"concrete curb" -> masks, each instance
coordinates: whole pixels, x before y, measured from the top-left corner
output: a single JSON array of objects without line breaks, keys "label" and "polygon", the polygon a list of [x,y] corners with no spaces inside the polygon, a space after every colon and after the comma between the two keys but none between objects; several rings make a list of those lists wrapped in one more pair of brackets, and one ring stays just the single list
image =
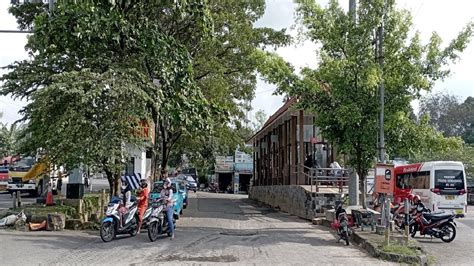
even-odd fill
[{"label": "concrete curb", "polygon": [[[368,252],[371,256],[394,262],[411,264],[424,265],[428,265],[428,259],[426,253],[423,249],[419,249],[423,254],[415,256],[403,255],[392,253],[385,252],[379,249],[377,244],[370,241],[356,231],[352,232],[350,241],[363,249]],[[312,224],[325,226],[331,228],[331,222],[325,219],[317,218],[312,220]]]}]

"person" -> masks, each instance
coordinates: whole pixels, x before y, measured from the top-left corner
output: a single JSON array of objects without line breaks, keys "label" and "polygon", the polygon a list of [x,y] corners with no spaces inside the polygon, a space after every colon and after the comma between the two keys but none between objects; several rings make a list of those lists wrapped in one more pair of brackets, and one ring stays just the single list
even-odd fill
[{"label": "person", "polygon": [[63,180],[62,182],[62,176],[60,173],[58,178],[57,185],[57,192],[59,197],[61,197],[61,192]]},{"label": "person", "polygon": [[144,214],[148,206],[149,195],[150,191],[147,180],[144,176],[140,180],[140,186],[137,193],[139,220],[138,232],[140,232],[142,226]]},{"label": "person", "polygon": [[132,205],[131,198],[131,188],[127,181],[123,181],[122,184],[121,188],[122,198],[122,205],[119,209],[120,214],[121,214],[122,225],[123,227],[125,220],[124,222],[123,216],[127,211],[130,206]]},{"label": "person", "polygon": [[166,201],[166,210],[168,225],[168,232],[171,237],[170,240],[174,239],[174,228],[173,219],[174,209],[173,192],[171,182],[169,178],[166,178],[163,185],[163,189],[161,190],[160,197]]}]

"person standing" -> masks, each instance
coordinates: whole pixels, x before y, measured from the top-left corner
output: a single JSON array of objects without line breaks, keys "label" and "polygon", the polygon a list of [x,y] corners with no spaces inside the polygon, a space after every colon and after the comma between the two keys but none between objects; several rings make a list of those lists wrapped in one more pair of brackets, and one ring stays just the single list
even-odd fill
[{"label": "person standing", "polygon": [[57,181],[57,192],[59,197],[61,197],[62,184],[63,184],[62,176],[60,173]]},{"label": "person standing", "polygon": [[140,180],[140,186],[138,190],[137,197],[138,203],[139,223],[138,230],[139,234],[142,226],[144,214],[148,206],[149,196],[150,190],[148,186],[147,179],[143,176]]},{"label": "person standing", "polygon": [[174,225],[173,221],[174,209],[173,192],[171,182],[169,178],[166,178],[163,185],[163,189],[161,190],[160,197],[166,201],[166,210],[168,225],[168,232],[171,238],[169,239],[173,240],[174,238]]}]

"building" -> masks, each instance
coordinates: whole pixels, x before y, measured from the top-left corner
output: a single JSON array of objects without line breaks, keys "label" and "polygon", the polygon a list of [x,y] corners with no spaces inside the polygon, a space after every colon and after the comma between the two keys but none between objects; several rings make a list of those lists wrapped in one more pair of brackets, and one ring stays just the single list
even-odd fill
[{"label": "building", "polygon": [[301,109],[296,108],[297,98],[291,98],[269,118],[262,128],[247,142],[253,145],[253,163],[254,167],[253,182],[254,186],[271,185],[304,185],[309,184],[309,180],[304,174],[304,167],[305,161],[310,160],[313,166],[327,167],[334,160],[335,154],[334,150],[330,144],[321,136],[320,131],[315,125],[315,116],[312,114]]},{"label": "building", "polygon": [[234,193],[247,193],[252,179],[253,173],[253,160],[251,155],[237,150],[233,156],[216,156],[215,172],[216,178],[220,191],[227,191],[229,186]]}]

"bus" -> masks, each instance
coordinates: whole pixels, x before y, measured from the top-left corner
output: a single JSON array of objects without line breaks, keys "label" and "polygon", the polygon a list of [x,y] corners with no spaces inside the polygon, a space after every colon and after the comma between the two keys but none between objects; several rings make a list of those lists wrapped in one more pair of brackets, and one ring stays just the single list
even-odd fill
[{"label": "bus", "polygon": [[394,193],[394,202],[401,202],[411,193],[419,195],[424,205],[434,211],[453,211],[459,216],[464,216],[467,212],[467,185],[465,172],[463,162],[445,161],[428,162],[398,166],[394,170],[396,178]]}]

